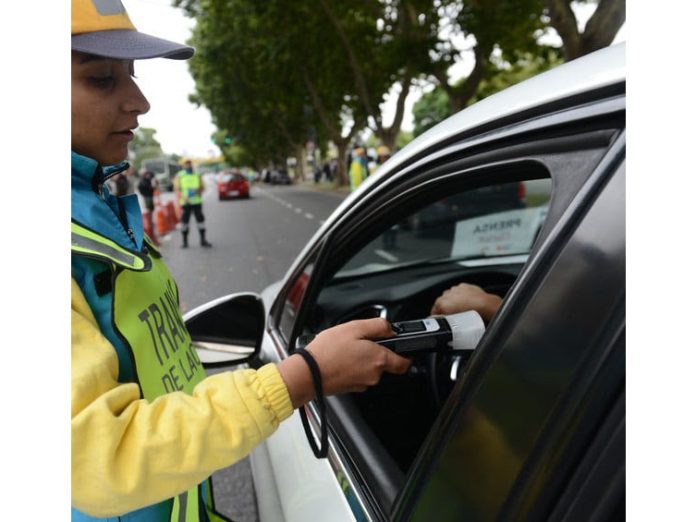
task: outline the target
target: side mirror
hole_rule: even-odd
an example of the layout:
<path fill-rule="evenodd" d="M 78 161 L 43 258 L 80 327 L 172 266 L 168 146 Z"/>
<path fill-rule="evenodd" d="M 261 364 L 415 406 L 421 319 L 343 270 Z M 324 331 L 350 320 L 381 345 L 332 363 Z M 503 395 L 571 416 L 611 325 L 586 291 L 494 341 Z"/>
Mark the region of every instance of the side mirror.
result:
<path fill-rule="evenodd" d="M 251 293 L 236 293 L 219 298 L 194 309 L 184 315 L 185 323 L 203 366 L 209 368 L 249 362 L 258 354 L 262 342 L 265 323 L 265 308 L 259 295 Z"/>

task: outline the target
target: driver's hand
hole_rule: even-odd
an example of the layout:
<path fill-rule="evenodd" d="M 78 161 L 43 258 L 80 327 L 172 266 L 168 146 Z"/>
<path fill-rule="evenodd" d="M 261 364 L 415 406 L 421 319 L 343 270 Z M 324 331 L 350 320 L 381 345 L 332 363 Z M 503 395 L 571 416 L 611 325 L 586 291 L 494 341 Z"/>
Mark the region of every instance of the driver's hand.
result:
<path fill-rule="evenodd" d="M 411 365 L 411 361 L 370 340 L 390 337 L 394 335 L 390 325 L 384 318 L 353 321 L 322 331 L 306 348 L 315 359 L 320 369 L 324 394 L 327 395 L 364 390 L 378 383 L 384 372 L 398 374 L 404 374 Z M 282 361 L 277 367 L 287 386 L 293 406 L 297 407 L 311 400 L 315 396 L 311 375 L 305 361 L 297 354 Z"/>
<path fill-rule="evenodd" d="M 446 315 L 473 310 L 479 313 L 479 314 L 485 322 L 489 322 L 496 313 L 502 302 L 502 298 L 494 294 L 488 293 L 478 286 L 464 283 L 461 283 L 443 292 L 443 294 L 437 298 L 432 307 L 431 312 L 432 315 Z"/>

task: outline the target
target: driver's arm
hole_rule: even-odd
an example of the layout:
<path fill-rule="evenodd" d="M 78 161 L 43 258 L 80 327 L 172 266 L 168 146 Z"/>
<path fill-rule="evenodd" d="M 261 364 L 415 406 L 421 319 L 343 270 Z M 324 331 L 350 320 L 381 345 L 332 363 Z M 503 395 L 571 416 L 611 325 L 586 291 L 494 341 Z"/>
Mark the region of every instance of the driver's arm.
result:
<path fill-rule="evenodd" d="M 431 310 L 431 314 L 436 315 L 446 315 L 473 310 L 479 313 L 479 314 L 485 322 L 489 322 L 496 313 L 502 302 L 502 298 L 494 294 L 489 293 L 478 286 L 464 283 L 461 283 L 443 292 L 436 300 L 433 305 Z"/>

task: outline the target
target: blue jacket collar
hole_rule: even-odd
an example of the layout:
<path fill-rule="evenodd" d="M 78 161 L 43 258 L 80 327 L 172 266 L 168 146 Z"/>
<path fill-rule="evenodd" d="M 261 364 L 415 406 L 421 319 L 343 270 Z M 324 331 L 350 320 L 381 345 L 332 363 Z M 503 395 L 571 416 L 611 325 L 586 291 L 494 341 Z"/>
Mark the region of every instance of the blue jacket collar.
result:
<path fill-rule="evenodd" d="M 103 184 L 103 183 L 113 176 L 129 168 L 129 163 L 126 161 L 113 165 L 101 167 L 97 161 L 93 159 L 79 154 L 71 150 L 72 183 L 74 187 L 76 181 L 78 185 L 88 184 L 97 191 Z"/>
<path fill-rule="evenodd" d="M 141 251 L 143 240 L 143 227 L 141 211 L 136 194 L 132 194 L 118 198 L 110 194 L 104 182 L 112 176 L 128 168 L 128 163 L 124 162 L 110 166 L 102 167 L 93 159 L 71 151 L 71 216 L 72 220 L 116 242 L 125 248 L 137 251 Z M 121 214 L 125 214 L 125 224 L 122 219 Z"/>

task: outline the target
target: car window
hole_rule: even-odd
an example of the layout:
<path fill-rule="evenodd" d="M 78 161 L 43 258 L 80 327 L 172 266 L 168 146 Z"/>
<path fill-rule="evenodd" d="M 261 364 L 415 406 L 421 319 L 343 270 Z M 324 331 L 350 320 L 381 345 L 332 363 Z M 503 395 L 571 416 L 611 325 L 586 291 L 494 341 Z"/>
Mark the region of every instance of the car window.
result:
<path fill-rule="evenodd" d="M 546 217 L 551 191 L 551 178 L 495 184 L 446 196 L 394 224 L 353 256 L 337 273 L 338 278 L 372 273 L 405 265 L 427 261 L 476 261 L 480 264 L 496 264 L 501 256 L 526 256 L 530 251 Z"/>

